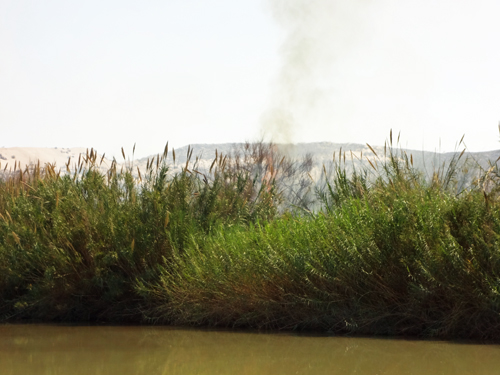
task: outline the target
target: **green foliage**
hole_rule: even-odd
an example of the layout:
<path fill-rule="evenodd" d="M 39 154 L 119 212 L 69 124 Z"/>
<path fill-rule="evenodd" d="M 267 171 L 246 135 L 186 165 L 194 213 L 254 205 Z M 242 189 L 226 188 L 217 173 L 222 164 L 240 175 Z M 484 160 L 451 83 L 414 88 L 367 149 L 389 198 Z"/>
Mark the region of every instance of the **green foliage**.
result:
<path fill-rule="evenodd" d="M 186 168 L 182 173 L 170 176 L 164 164 L 149 168 L 146 180 L 135 178 L 129 170 L 118 174 L 112 168 L 106 176 L 95 168 L 94 159 L 77 173 L 60 177 L 52 173 L 38 172 L 37 177 L 7 180 L 0 183 L 0 262 L 0 316 L 6 319 L 24 318 L 62 320 L 129 320 L 136 321 L 142 317 L 143 302 L 135 287 L 136 280 L 151 283 L 158 279 L 159 270 L 169 269 L 174 261 L 173 253 L 182 254 L 191 238 L 199 233 L 209 233 L 213 227 L 268 219 L 274 215 L 272 192 L 262 191 L 253 192 L 252 182 L 244 175 L 215 172 L 211 182 L 201 179 Z"/>
<path fill-rule="evenodd" d="M 60 177 L 50 170 L 0 182 L 0 313 L 2 319 L 142 321 L 181 324 L 278 329 L 308 329 L 352 333 L 500 339 L 500 202 L 492 169 L 468 190 L 457 191 L 455 164 L 427 179 L 412 167 L 411 160 L 389 149 L 389 155 L 374 161 L 372 170 L 349 173 L 339 164 L 316 191 L 320 209 L 307 215 L 292 210 L 301 197 L 287 207 L 285 187 L 280 173 L 290 173 L 260 148 L 249 149 L 252 157 L 230 160 L 218 155 L 207 175 L 197 171 L 195 164 L 172 176 L 160 157 L 144 179 L 128 171 L 101 174 L 92 163 L 78 174 Z"/>

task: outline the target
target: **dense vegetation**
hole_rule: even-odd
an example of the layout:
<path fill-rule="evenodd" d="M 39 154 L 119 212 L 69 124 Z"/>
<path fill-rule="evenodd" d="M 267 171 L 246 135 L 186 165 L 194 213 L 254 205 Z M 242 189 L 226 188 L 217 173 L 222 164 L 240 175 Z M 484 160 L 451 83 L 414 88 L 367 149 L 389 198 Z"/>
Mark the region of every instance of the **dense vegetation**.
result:
<path fill-rule="evenodd" d="M 306 329 L 351 333 L 500 339 L 500 200 L 498 195 L 496 167 L 484 172 L 464 190 L 457 191 L 460 170 L 455 161 L 429 179 L 413 168 L 412 158 L 389 147 L 386 156 L 374 155 L 370 169 L 347 173 L 341 156 L 314 186 L 307 177 L 310 161 L 292 162 L 278 156 L 271 144 L 251 144 L 231 156 L 217 155 L 209 170 L 199 171 L 195 162 L 187 162 L 181 173 L 170 175 L 166 160 L 168 151 L 149 162 L 145 176 L 130 167 L 118 172 L 115 163 L 106 174 L 99 172 L 97 154 L 91 150 L 72 173 L 60 175 L 53 166 L 34 166 L 14 172 L 0 183 L 0 321 L 20 320 L 141 322 L 271 329 Z"/>

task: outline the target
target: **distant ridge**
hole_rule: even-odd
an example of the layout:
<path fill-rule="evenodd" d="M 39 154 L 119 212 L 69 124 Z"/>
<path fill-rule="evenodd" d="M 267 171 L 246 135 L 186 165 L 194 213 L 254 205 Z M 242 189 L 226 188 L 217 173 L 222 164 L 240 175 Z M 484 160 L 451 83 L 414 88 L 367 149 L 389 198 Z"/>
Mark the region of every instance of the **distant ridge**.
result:
<path fill-rule="evenodd" d="M 73 169 L 78 162 L 80 155 L 86 155 L 90 149 L 80 147 L 68 148 L 62 148 L 56 147 L 52 148 L 34 147 L 16 147 L 8 148 L 2 147 L 0 150 L 0 171 L 4 172 L 11 171 L 15 169 L 24 169 L 29 165 L 40 163 L 41 167 L 49 163 L 56 166 L 56 169 L 66 170 L 66 164 L 70 161 L 70 168 Z M 101 169 L 107 169 L 111 164 L 111 160 L 104 158 Z M 101 153 L 98 157 L 102 157 Z"/>
<path fill-rule="evenodd" d="M 320 166 L 332 162 L 334 154 L 338 159 L 340 151 L 345 154 L 346 160 L 350 160 L 352 151 L 354 160 L 358 157 L 363 160 L 362 165 L 369 166 L 366 158 L 376 158 L 370 149 L 367 144 L 323 142 L 310 142 L 312 143 L 282 144 L 276 145 L 281 153 L 293 159 L 300 159 L 309 154 L 313 157 L 315 165 Z M 192 150 L 192 158 L 199 157 L 201 164 L 213 162 L 216 149 L 219 154 L 228 155 L 245 144 L 243 143 L 222 143 L 218 144 L 194 144 L 182 147 L 175 150 L 176 156 L 176 164 L 185 164 L 188 148 Z M 455 152 L 448 152 L 444 153 L 407 149 L 400 149 L 394 146 L 393 150 L 398 156 L 401 151 L 413 156 L 414 162 L 416 168 L 428 169 L 448 163 L 454 156 L 458 156 L 464 149 L 460 149 Z M 465 151 L 462 160 L 468 158 L 475 162 L 483 168 L 487 168 L 490 163 L 495 163 L 500 156 L 500 149 L 481 152 L 471 152 Z M 379 158 L 383 158 L 384 153 L 389 150 L 383 146 L 376 146 L 370 145 L 377 154 Z M 146 165 L 147 160 L 157 156 L 151 155 L 149 156 L 135 160 L 133 163 L 141 168 Z M 167 161 L 173 163 L 171 152 Z"/>
<path fill-rule="evenodd" d="M 357 167 L 369 167 L 367 159 L 377 158 L 366 144 L 321 142 L 314 142 L 310 143 L 284 144 L 276 144 L 280 153 L 292 159 L 299 160 L 308 155 L 312 156 L 315 169 L 319 170 L 325 164 L 331 163 L 334 155 L 338 159 L 340 151 L 345 154 L 346 162 L 353 161 Z M 0 171 L 16 168 L 24 168 L 31 163 L 44 165 L 48 163 L 54 164 L 64 173 L 69 158 L 72 171 L 77 163 L 80 155 L 85 155 L 90 149 L 80 147 L 66 148 L 12 147 L 14 148 L 0 148 Z M 192 163 L 198 158 L 198 165 L 200 169 L 208 168 L 214 159 L 216 150 L 218 154 L 228 155 L 243 147 L 244 143 L 221 143 L 217 144 L 194 144 L 176 149 L 176 164 L 173 163 L 172 148 L 168 152 L 167 162 L 173 172 L 179 171 L 185 164 L 188 149 L 192 150 Z M 435 168 L 447 163 L 462 151 L 443 153 L 393 148 L 397 154 L 402 151 L 413 157 L 415 167 L 427 170 Z M 500 149 L 481 152 L 465 152 L 462 160 L 467 158 L 483 168 L 488 168 L 490 163 L 495 163 L 500 156 Z M 132 167 L 135 172 L 137 168 L 145 172 L 148 159 L 156 158 L 157 153 L 147 157 L 135 159 L 130 155 L 126 155 L 126 161 L 121 156 L 116 160 L 118 168 L 125 167 Z M 100 169 L 105 172 L 112 164 L 112 159 L 105 157 Z M 385 150 L 384 146 L 372 146 L 379 159 L 383 157 Z M 100 152 L 97 157 L 103 157 Z"/>

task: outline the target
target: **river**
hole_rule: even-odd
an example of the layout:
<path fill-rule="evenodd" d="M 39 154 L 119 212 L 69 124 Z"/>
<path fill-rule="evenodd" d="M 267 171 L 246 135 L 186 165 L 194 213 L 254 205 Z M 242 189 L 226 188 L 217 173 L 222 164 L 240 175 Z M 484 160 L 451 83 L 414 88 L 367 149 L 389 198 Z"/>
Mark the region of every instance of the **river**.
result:
<path fill-rule="evenodd" d="M 76 375 L 183 374 L 229 374 L 233 375 L 326 374 L 387 375 L 420 374 L 424 375 L 471 374 L 500 374 L 500 345 L 397 339 L 302 335 L 290 333 L 265 333 L 183 329 L 167 327 L 135 326 L 76 326 L 54 325 L 0 325 L 0 375 Z"/>

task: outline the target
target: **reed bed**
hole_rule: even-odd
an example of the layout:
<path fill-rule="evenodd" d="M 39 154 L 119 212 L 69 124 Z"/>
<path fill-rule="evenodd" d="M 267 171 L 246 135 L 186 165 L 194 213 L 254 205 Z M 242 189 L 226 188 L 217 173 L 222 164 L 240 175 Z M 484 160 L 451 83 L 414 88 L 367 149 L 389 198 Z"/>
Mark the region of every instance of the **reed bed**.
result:
<path fill-rule="evenodd" d="M 175 163 L 175 151 L 165 152 L 148 162 L 147 174 L 135 173 L 132 164 L 119 172 L 115 162 L 107 173 L 101 173 L 98 155 L 92 149 L 75 167 L 73 172 L 61 176 L 52 165 L 17 171 L 0 183 L 0 292 L 0 319 L 4 321 L 26 319 L 57 321 L 113 321 L 289 330 L 300 329 L 347 333 L 500 340 L 500 225 L 499 172 L 495 163 L 467 186 L 460 182 L 459 155 L 445 168 L 438 168 L 430 179 L 413 167 L 413 157 L 392 147 L 392 133 L 384 156 L 373 152 L 368 168 L 346 173 L 346 154 L 336 155 L 329 173 L 326 166 L 321 180 L 312 184 L 307 176 L 310 162 L 292 162 L 279 155 L 275 146 L 263 143 L 249 144 L 227 156 L 216 154 L 209 171 L 199 170 L 190 150 L 180 173 L 170 174 L 167 159 Z"/>

